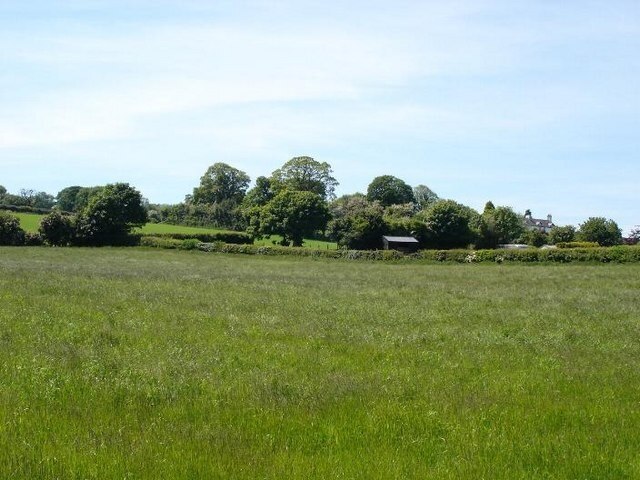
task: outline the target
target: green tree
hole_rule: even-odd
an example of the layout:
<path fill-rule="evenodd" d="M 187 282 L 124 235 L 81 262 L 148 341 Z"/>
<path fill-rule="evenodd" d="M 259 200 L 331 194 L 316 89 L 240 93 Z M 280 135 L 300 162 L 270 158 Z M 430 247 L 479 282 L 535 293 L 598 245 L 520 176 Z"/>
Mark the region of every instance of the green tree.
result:
<path fill-rule="evenodd" d="M 425 209 L 432 204 L 439 200 L 439 196 L 428 187 L 424 185 L 418 185 L 413 188 L 413 194 L 415 202 L 417 203 L 420 209 Z"/>
<path fill-rule="evenodd" d="M 341 196 L 329 205 L 331 217 L 327 227 L 328 235 L 341 246 L 357 250 L 377 249 L 382 247 L 382 237 L 386 232 L 386 226 L 383 217 L 385 209 L 377 202 L 369 202 L 364 195 L 359 194 Z"/>
<path fill-rule="evenodd" d="M 246 173 L 231 166 L 225 163 L 215 163 L 209 167 L 200 180 L 200 185 L 194 189 L 191 199 L 193 203 L 200 204 L 210 204 L 219 203 L 227 200 L 231 200 L 238 204 L 242 201 L 250 182 L 250 178 Z"/>
<path fill-rule="evenodd" d="M 413 191 L 411 187 L 402 180 L 396 177 L 389 175 L 375 177 L 369 185 L 367 191 L 367 199 L 370 201 L 378 201 L 383 206 L 387 206 L 397 204 L 403 204 L 415 202 Z"/>
<path fill-rule="evenodd" d="M 558 243 L 565 242 L 573 242 L 575 239 L 576 231 L 574 226 L 569 225 L 567 226 L 555 226 L 550 230 L 549 235 L 549 243 L 554 245 Z"/>
<path fill-rule="evenodd" d="M 105 187 L 103 186 L 96 186 L 92 187 L 82 187 L 78 192 L 75 199 L 75 206 L 73 212 L 80 212 L 86 208 L 91 198 L 99 194 Z"/>
<path fill-rule="evenodd" d="M 418 216 L 426 223 L 428 235 L 426 241 L 427 245 L 432 248 L 445 249 L 465 247 L 475 241 L 477 237 L 475 226 L 479 221 L 479 214 L 469 207 L 458 203 L 452 200 L 439 200 Z"/>
<path fill-rule="evenodd" d="M 270 179 L 272 190 L 279 191 L 285 189 L 295 191 L 305 191 L 314 193 L 322 197 L 325 201 L 335 198 L 335 189 L 338 185 L 337 181 L 332 175 L 332 170 L 330 165 L 326 162 L 319 162 L 308 156 L 293 157 L 281 167 L 273 172 Z"/>
<path fill-rule="evenodd" d="M 384 207 L 384 212 L 385 218 L 390 219 L 398 220 L 399 219 L 408 219 L 413 217 L 416 213 L 416 204 L 412 203 L 406 203 L 404 204 L 394 204 Z"/>
<path fill-rule="evenodd" d="M 51 209 L 55 204 L 55 197 L 52 195 L 45 192 L 36 192 L 32 198 L 32 207 L 40 209 Z"/>
<path fill-rule="evenodd" d="M 320 195 L 313 192 L 305 191 L 282 190 L 261 209 L 258 232 L 265 235 L 276 234 L 283 236 L 282 245 L 302 246 L 303 238 L 325 228 L 329 217 L 329 211 L 326 203 Z"/>
<path fill-rule="evenodd" d="M 608 220 L 603 217 L 591 217 L 580 225 L 577 235 L 580 241 L 595 242 L 602 246 L 608 246 L 617 245 L 622 243 L 622 233 L 616 222 L 610 219 Z"/>
<path fill-rule="evenodd" d="M 270 179 L 264 176 L 259 176 L 256 180 L 255 186 L 247 192 L 243 200 L 243 208 L 260 207 L 265 205 L 276 195 L 272 187 L 272 183 Z"/>
<path fill-rule="evenodd" d="M 90 198 L 89 203 L 78 216 L 76 223 L 77 234 L 81 243 L 92 245 L 112 245 L 123 244 L 129 241 L 128 236 L 132 228 L 140 226 L 147 222 L 147 212 L 143 205 L 142 197 L 139 191 L 125 183 L 108 184 L 98 193 Z"/>
<path fill-rule="evenodd" d="M 42 218 L 38 230 L 45 242 L 50 245 L 59 246 L 65 246 L 71 244 L 74 238 L 74 229 L 75 227 L 70 217 L 63 215 L 59 211 L 55 211 Z"/>
<path fill-rule="evenodd" d="M 54 197 L 46 192 L 41 192 L 31 189 L 21 189 L 18 195 L 4 194 L 4 203 L 19 206 L 25 206 L 42 209 L 50 209 L 55 203 Z"/>
<path fill-rule="evenodd" d="M 516 213 L 509 207 L 500 206 L 496 208 L 491 201 L 487 203 L 481 217 L 479 233 L 478 246 L 482 248 L 495 248 L 500 244 L 506 244 L 512 242 L 524 233 L 524 225 L 521 216 Z"/>
<path fill-rule="evenodd" d="M 548 234 L 543 231 L 536 229 L 526 229 L 518 239 L 518 243 L 523 243 L 535 247 L 540 247 L 546 244 L 550 243 Z"/>
<path fill-rule="evenodd" d="M 80 186 L 71 186 L 63 189 L 57 194 L 56 199 L 56 206 L 57 210 L 68 212 L 75 212 L 78 193 L 84 188 Z"/>
<path fill-rule="evenodd" d="M 252 235 L 257 237 L 261 236 L 260 231 L 260 219 L 263 207 L 275 196 L 271 179 L 260 175 L 256 180 L 255 186 L 249 190 L 245 196 L 241 205 L 241 212 L 243 220 L 245 223 L 247 232 Z"/>
<path fill-rule="evenodd" d="M 494 210 L 495 212 L 495 206 L 492 201 L 487 201 L 489 202 L 486 202 L 483 213 L 483 215 L 485 214 L 489 214 L 493 213 Z"/>
<path fill-rule="evenodd" d="M 20 223 L 18 218 L 6 212 L 0 211 L 0 245 L 11 245 L 16 246 L 24 244 L 25 236 L 24 230 L 20 227 Z"/>

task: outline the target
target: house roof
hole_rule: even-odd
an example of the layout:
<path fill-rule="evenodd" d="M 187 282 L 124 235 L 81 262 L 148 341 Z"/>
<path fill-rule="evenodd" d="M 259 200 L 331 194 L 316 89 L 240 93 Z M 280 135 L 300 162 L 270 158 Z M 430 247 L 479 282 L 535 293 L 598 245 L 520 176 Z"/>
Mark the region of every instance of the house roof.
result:
<path fill-rule="evenodd" d="M 388 242 L 401 243 L 419 243 L 418 240 L 413 237 L 393 236 L 386 236 L 386 235 L 382 238 Z"/>
<path fill-rule="evenodd" d="M 527 226 L 531 226 L 540 227 L 551 228 L 554 226 L 553 222 L 548 220 L 549 219 L 539 219 L 528 217 L 524 217 L 524 221 Z"/>

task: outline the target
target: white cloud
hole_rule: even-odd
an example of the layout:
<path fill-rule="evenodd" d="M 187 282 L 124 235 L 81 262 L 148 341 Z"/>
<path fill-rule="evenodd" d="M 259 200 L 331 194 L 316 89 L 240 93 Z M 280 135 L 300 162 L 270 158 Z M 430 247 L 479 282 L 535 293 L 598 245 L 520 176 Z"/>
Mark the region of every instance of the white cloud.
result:
<path fill-rule="evenodd" d="M 401 83 L 411 71 L 412 64 L 405 54 L 381 54 L 380 41 L 374 38 L 356 38 L 333 32 L 325 33 L 311 32 L 300 34 L 248 31 L 224 28 L 188 28 L 176 27 L 150 30 L 124 38 L 53 38 L 45 42 L 50 48 L 17 53 L 22 60 L 77 71 L 84 69 L 73 88 L 42 93 L 27 104 L 19 103 L 5 109 L 0 119 L 0 148 L 113 138 L 131 134 L 148 116 L 252 102 L 286 102 L 353 99 L 372 86 Z M 94 76 L 93 69 L 100 70 L 90 81 L 83 81 L 84 76 Z"/>

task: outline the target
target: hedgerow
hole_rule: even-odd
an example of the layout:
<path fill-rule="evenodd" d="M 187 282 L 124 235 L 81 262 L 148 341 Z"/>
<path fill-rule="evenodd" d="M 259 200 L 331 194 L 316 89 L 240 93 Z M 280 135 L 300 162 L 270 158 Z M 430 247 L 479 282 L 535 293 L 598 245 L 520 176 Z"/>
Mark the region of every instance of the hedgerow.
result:
<path fill-rule="evenodd" d="M 456 263 L 556 263 L 587 262 L 596 263 L 623 263 L 640 262 L 640 246 L 624 246 L 572 249 L 544 249 L 506 250 L 425 250 L 406 255 L 394 250 L 317 250 L 306 248 L 247 245 L 234 245 L 217 242 L 215 243 L 201 243 L 197 245 L 197 249 L 206 252 L 229 253 L 255 255 L 265 255 L 278 256 L 283 255 L 354 260 L 393 261 L 416 261 Z"/>
<path fill-rule="evenodd" d="M 52 209 L 39 208 L 23 205 L 0 204 L 0 210 L 13 211 L 11 212 L 25 213 L 46 214 L 51 213 Z"/>
<path fill-rule="evenodd" d="M 148 237 L 161 238 L 168 238 L 178 240 L 188 240 L 192 239 L 208 243 L 223 242 L 229 244 L 253 244 L 253 239 L 250 235 L 243 232 L 217 232 L 215 233 L 172 233 L 150 234 L 142 234 L 142 238 Z"/>
<path fill-rule="evenodd" d="M 582 242 L 577 241 L 573 242 L 559 242 L 555 244 L 557 248 L 567 249 L 576 248 L 596 248 L 601 246 L 596 242 Z"/>

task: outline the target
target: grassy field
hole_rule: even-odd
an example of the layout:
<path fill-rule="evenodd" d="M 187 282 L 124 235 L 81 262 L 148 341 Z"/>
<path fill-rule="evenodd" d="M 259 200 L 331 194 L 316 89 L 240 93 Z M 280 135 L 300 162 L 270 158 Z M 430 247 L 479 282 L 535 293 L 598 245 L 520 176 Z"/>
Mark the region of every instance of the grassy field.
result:
<path fill-rule="evenodd" d="M 253 257 L 142 249 L 4 248 L 0 253 L 0 478 L 186 478 L 311 478 L 566 479 L 640 478 L 640 266 L 399 265 L 277 257 Z"/>
<path fill-rule="evenodd" d="M 31 232 L 33 233 L 37 232 L 40 224 L 40 222 L 44 215 L 32 213 L 8 212 L 12 215 L 18 218 L 20 222 L 20 226 L 27 232 Z"/>
<path fill-rule="evenodd" d="M 217 233 L 225 230 L 184 226 L 165 224 L 157 224 L 149 223 L 134 231 L 139 233 L 150 234 L 168 234 L 172 233 L 185 234 L 210 233 Z M 13 215 L 17 216 L 20 220 L 21 226 L 26 232 L 37 232 L 41 219 L 43 215 L 38 214 L 9 212 Z M 304 240 L 304 247 L 319 249 L 337 249 L 337 244 L 334 242 L 327 242 L 316 240 Z M 282 237 L 274 235 L 270 237 L 253 242 L 258 245 L 273 245 L 273 242 L 278 242 Z"/>
<path fill-rule="evenodd" d="M 210 234 L 229 230 L 226 230 L 207 228 L 183 226 L 166 224 L 149 223 L 134 231 L 138 233 L 149 234 L 195 234 L 199 233 Z"/>
<path fill-rule="evenodd" d="M 330 242 L 318 240 L 309 239 L 305 239 L 303 243 L 303 247 L 325 250 L 335 250 L 339 247 L 336 242 Z M 277 235 L 271 235 L 271 236 L 254 241 L 254 245 L 263 245 L 267 246 L 278 245 L 282 238 L 281 236 Z"/>

